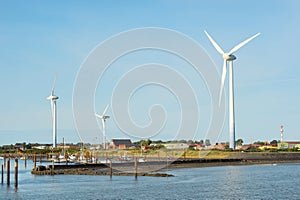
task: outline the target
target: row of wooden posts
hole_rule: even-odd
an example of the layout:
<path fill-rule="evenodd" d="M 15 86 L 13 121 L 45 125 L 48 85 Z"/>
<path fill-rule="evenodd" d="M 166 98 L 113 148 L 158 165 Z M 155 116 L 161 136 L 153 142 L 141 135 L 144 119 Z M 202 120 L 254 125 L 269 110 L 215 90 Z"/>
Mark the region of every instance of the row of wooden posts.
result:
<path fill-rule="evenodd" d="M 134 175 L 136 180 L 138 176 L 138 169 L 137 171 L 138 167 L 137 157 L 135 157 L 134 160 Z M 112 178 L 113 173 L 112 162 L 110 162 L 110 178 Z"/>
<path fill-rule="evenodd" d="M 6 171 L 6 182 L 9 187 L 10 185 L 10 158 L 6 159 L 8 160 L 4 159 L 4 164 L 5 162 L 6 161 L 5 167 Z M 18 186 L 18 160 L 16 157 L 14 165 L 14 185 L 16 189 Z M 1 166 L 1 184 L 4 184 L 4 165 L 3 163 Z"/>
<path fill-rule="evenodd" d="M 14 185 L 16 189 L 18 186 L 18 160 L 16 157 L 14 165 Z M 5 164 L 6 172 L 6 180 L 7 186 L 10 186 L 10 159 L 9 157 L 6 161 L 6 166 Z M 137 179 L 138 173 L 137 166 L 137 159 L 135 156 L 134 161 L 134 173 L 135 179 Z M 1 184 L 4 184 L 4 164 L 2 164 L 1 167 Z M 112 162 L 110 162 L 110 176 L 111 178 L 113 173 L 112 166 Z M 35 161 L 34 163 L 36 163 Z"/>

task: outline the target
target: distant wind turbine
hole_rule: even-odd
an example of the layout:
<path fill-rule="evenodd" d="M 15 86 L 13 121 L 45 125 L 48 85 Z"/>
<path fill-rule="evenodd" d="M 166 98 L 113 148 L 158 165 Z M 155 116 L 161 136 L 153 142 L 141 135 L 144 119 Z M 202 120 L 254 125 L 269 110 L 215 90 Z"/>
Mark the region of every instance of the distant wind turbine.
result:
<path fill-rule="evenodd" d="M 106 129 L 105 122 L 106 124 L 106 119 L 110 118 L 110 116 L 107 116 L 106 113 L 108 109 L 109 105 L 108 104 L 104 110 L 103 114 L 101 115 L 100 115 L 96 113 L 95 114 L 96 117 L 100 118 L 102 122 L 103 132 L 103 146 L 105 150 L 106 148 Z"/>
<path fill-rule="evenodd" d="M 233 70 L 233 61 L 237 58 L 232 54 L 234 53 L 243 46 L 245 45 L 259 35 L 261 34 L 259 33 L 258 33 L 237 45 L 227 53 L 224 52 L 220 47 L 206 31 L 204 31 L 208 38 L 215 48 L 222 56 L 224 61 L 223 62 L 223 66 L 222 73 L 220 90 L 219 97 L 219 105 L 220 105 L 222 94 L 223 89 L 226 76 L 227 68 L 227 60 L 229 63 L 229 128 L 230 136 L 229 147 L 233 149 L 235 149 L 235 126 L 234 105 L 234 91 Z"/>
<path fill-rule="evenodd" d="M 53 148 L 56 148 L 57 142 L 57 120 L 56 116 L 57 118 L 56 111 L 56 101 L 59 97 L 55 95 L 54 96 L 54 91 L 56 79 L 55 77 L 52 89 L 49 97 L 46 98 L 51 101 L 51 109 L 52 115 L 53 131 Z"/>

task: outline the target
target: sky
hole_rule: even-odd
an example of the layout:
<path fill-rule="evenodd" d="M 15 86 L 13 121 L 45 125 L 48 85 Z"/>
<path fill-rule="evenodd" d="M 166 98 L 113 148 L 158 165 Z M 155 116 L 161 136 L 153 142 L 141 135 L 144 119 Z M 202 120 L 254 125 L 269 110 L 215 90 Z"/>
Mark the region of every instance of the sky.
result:
<path fill-rule="evenodd" d="M 150 27 L 157 27 L 182 33 L 196 42 L 202 47 L 221 73 L 222 59 L 204 34 L 204 30 L 208 31 L 224 51 L 228 51 L 240 42 L 259 32 L 262 34 L 234 54 L 238 58 L 234 63 L 236 130 L 236 138 L 241 138 L 246 142 L 280 140 L 280 125 L 284 125 L 284 140 L 300 140 L 298 125 L 300 117 L 300 80 L 299 76 L 300 68 L 298 59 L 300 42 L 299 10 L 300 4 L 298 0 L 272 0 L 260 1 L 256 0 L 249 2 L 235 0 L 223 1 L 184 1 L 174 0 L 132 1 L 12 1 L 0 1 L 0 88 L 1 92 L 0 105 L 0 145 L 24 142 L 52 143 L 52 131 L 50 103 L 46 98 L 50 93 L 55 78 L 55 94 L 60 98 L 57 102 L 58 122 L 58 142 L 66 141 L 76 143 L 80 141 L 96 143 L 102 140 L 102 122 L 98 120 L 99 129 L 87 130 L 86 134 L 77 131 L 73 113 L 73 92 L 77 77 L 82 65 L 94 49 L 109 38 L 129 30 Z M 199 140 L 209 138 L 206 134 L 211 118 L 211 99 L 203 78 L 196 76 L 192 67 L 178 57 L 165 52 L 150 50 L 144 50 L 125 55 L 112 64 L 99 81 L 95 91 L 95 112 L 102 113 L 107 104 L 111 104 L 111 100 L 120 77 L 137 66 L 149 63 L 161 63 L 172 67 L 187 80 L 195 90 L 201 115 L 196 132 L 188 135 L 186 139 Z M 165 124 L 160 133 L 141 133 L 130 139 L 137 140 L 146 136 L 152 139 L 170 140 L 175 138 L 174 134 L 180 125 L 180 119 L 178 99 L 168 91 L 158 85 L 146 85 L 133 94 L 129 103 L 130 116 L 135 123 L 144 126 L 152 122 L 147 114 L 153 104 L 162 104 L 169 119 Z M 107 139 L 131 137 L 119 128 L 110 106 L 107 114 L 111 116 L 107 123 Z M 219 135 L 218 142 L 229 140 L 228 127 L 228 108 L 226 110 L 224 126 Z M 228 93 L 228 85 L 226 80 L 225 93 Z"/>

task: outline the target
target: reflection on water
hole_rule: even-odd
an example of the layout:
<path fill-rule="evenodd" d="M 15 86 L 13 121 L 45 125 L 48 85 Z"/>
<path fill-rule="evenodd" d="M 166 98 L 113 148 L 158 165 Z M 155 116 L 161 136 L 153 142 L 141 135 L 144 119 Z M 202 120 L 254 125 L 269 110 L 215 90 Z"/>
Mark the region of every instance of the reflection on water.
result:
<path fill-rule="evenodd" d="M 24 163 L 19 160 L 19 188 L 15 190 L 12 179 L 10 187 L 6 187 L 6 183 L 0 186 L 2 192 L 0 199 L 102 199 L 278 199 L 282 198 L 289 199 L 297 199 L 300 195 L 299 186 L 300 164 L 261 165 L 241 166 L 208 167 L 204 168 L 174 169 L 169 169 L 168 173 L 174 174 L 176 177 L 138 177 L 137 182 L 133 177 L 119 176 L 115 176 L 110 180 L 110 176 L 91 176 L 69 175 L 41 176 L 31 175 L 30 171 L 33 166 L 31 160 L 27 164 L 27 169 L 24 168 Z"/>

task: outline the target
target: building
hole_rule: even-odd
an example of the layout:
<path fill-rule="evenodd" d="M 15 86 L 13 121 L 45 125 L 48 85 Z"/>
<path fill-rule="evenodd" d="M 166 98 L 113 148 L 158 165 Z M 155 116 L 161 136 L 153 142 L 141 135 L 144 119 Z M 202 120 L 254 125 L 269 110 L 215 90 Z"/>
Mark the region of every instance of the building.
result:
<path fill-rule="evenodd" d="M 110 148 L 113 149 L 126 149 L 133 148 L 135 147 L 134 143 L 133 145 L 130 139 L 112 139 L 111 143 L 110 144 Z"/>
<path fill-rule="evenodd" d="M 288 144 L 288 148 L 300 148 L 300 142 L 298 141 L 294 141 L 292 142 L 287 142 Z"/>
<path fill-rule="evenodd" d="M 288 149 L 299 148 L 300 150 L 300 142 L 298 141 L 288 141 L 286 142 L 279 142 L 278 145 L 278 149 Z"/>

